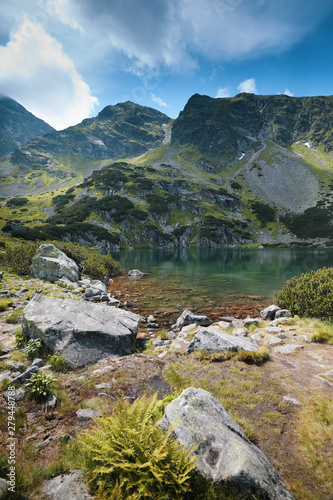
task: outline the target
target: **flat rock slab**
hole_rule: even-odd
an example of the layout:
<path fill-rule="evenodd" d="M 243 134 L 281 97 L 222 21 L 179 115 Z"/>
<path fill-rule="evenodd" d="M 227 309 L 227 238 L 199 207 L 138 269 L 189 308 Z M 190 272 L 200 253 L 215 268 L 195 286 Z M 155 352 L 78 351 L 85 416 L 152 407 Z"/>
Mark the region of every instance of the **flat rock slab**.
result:
<path fill-rule="evenodd" d="M 205 350 L 210 353 L 216 352 L 231 351 L 236 352 L 242 350 L 246 352 L 250 351 L 255 353 L 258 349 L 258 346 L 253 339 L 229 334 L 225 332 L 218 327 L 214 326 L 211 326 L 207 328 L 200 328 L 188 347 L 185 353 L 189 354 L 195 350 Z"/>
<path fill-rule="evenodd" d="M 274 349 L 274 353 L 275 352 L 286 354 L 289 354 L 294 353 L 297 349 L 305 347 L 303 345 L 295 344 L 289 344 L 283 346 L 277 347 Z"/>
<path fill-rule="evenodd" d="M 257 498 L 258 494 L 267 500 L 290 500 L 294 498 L 284 487 L 280 475 L 270 463 L 265 454 L 249 441 L 244 431 L 229 415 L 217 399 L 211 394 L 203 390 L 190 387 L 181 393 L 179 397 L 166 406 L 164 416 L 159 424 L 164 431 L 172 427 L 172 435 L 188 450 L 193 450 L 199 457 L 196 464 L 198 472 L 207 479 L 212 480 L 218 484 L 235 487 L 240 493 L 240 498 Z"/>
<path fill-rule="evenodd" d="M 63 357 L 69 364 L 71 368 L 81 367 L 106 357 L 131 354 L 136 338 L 140 317 L 134 313 L 101 304 L 71 299 L 62 299 L 40 296 L 36 296 L 23 311 L 22 334 L 30 338 L 40 338 L 47 347 L 54 353 Z"/>
<path fill-rule="evenodd" d="M 93 498 L 89 493 L 84 477 L 84 472 L 80 470 L 72 470 L 65 474 L 60 475 L 50 480 L 46 481 L 41 491 L 42 491 L 43 499 L 48 500 L 89 500 Z"/>

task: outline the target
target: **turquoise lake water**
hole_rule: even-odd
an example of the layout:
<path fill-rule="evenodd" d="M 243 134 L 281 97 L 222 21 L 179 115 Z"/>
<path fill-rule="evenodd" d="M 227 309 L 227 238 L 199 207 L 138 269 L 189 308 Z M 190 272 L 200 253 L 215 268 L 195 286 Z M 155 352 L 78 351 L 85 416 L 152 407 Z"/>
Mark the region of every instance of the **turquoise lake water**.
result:
<path fill-rule="evenodd" d="M 145 285 L 145 294 L 151 295 L 152 302 L 157 295 L 156 304 L 180 307 L 198 302 L 211 300 L 216 304 L 226 305 L 241 301 L 253 296 L 257 296 L 264 301 L 272 300 L 275 292 L 279 291 L 286 281 L 296 275 L 323 267 L 333 267 L 333 249 L 269 248 L 257 249 L 221 249 L 159 249 L 123 250 L 112 255 L 121 262 L 122 270 L 139 269 L 146 274 L 143 278 Z M 161 294 L 160 292 L 168 289 L 170 293 Z"/>

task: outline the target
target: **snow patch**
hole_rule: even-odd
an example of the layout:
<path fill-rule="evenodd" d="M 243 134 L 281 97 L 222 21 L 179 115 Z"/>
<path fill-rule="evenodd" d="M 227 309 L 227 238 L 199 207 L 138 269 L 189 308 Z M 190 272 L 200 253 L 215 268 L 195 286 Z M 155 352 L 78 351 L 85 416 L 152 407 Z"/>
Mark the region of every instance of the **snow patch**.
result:
<path fill-rule="evenodd" d="M 242 153 L 241 156 L 240 156 L 238 161 L 240 161 L 245 155 L 245 153 Z"/>
<path fill-rule="evenodd" d="M 89 140 L 93 143 L 99 146 L 106 148 L 106 146 L 102 140 L 92 137 L 89 137 Z"/>
<path fill-rule="evenodd" d="M 311 147 L 310 142 L 305 142 L 307 143 L 303 143 L 304 145 L 310 149 L 311 149 Z"/>

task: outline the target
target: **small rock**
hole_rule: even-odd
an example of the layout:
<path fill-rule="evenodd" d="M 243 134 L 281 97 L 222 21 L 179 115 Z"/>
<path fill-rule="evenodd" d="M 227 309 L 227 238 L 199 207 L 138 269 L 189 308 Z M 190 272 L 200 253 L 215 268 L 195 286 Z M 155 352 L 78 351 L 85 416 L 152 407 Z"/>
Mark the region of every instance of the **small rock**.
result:
<path fill-rule="evenodd" d="M 297 349 L 305 347 L 303 345 L 291 344 L 290 344 L 274 348 L 274 352 L 276 352 L 284 354 L 289 354 L 294 353 Z"/>
<path fill-rule="evenodd" d="M 153 315 L 149 315 L 147 319 L 148 323 L 155 323 L 156 321 L 155 317 Z"/>
<path fill-rule="evenodd" d="M 282 329 L 280 327 L 268 326 L 264 328 L 267 333 L 281 333 L 282 331 Z"/>
<path fill-rule="evenodd" d="M 294 398 L 287 396 L 283 396 L 283 400 L 287 402 L 296 405 L 294 406 L 299 406 L 300 404 L 300 402 Z"/>
<path fill-rule="evenodd" d="M 128 272 L 128 276 L 135 277 L 143 276 L 144 273 L 137 269 L 133 269 Z"/>
<path fill-rule="evenodd" d="M 220 322 L 216 323 L 217 326 L 223 329 L 226 328 L 228 328 L 230 323 L 231 322 L 222 321 L 218 321 Z"/>
<path fill-rule="evenodd" d="M 152 342 L 152 345 L 156 347 L 165 346 L 169 345 L 171 342 L 171 340 L 157 340 Z"/>
<path fill-rule="evenodd" d="M 269 345 L 273 345 L 282 343 L 282 340 L 278 338 L 273 337 L 273 339 L 272 337 L 269 341 Z"/>
<path fill-rule="evenodd" d="M 81 470 L 72 470 L 45 482 L 42 488 L 42 492 L 46 499 L 47 500 L 89 500 L 93 498 L 89 493 L 85 480 L 84 472 Z"/>
<path fill-rule="evenodd" d="M 121 306 L 121 302 L 117 299 L 109 295 L 108 297 L 109 305 L 115 307 L 119 308 Z"/>
<path fill-rule="evenodd" d="M 162 352 L 157 356 L 160 358 L 164 358 L 168 353 L 168 351 L 166 350 Z"/>
<path fill-rule="evenodd" d="M 56 408 L 57 402 L 58 399 L 56 395 L 52 394 L 49 394 L 46 399 L 47 405 L 48 407 L 53 409 Z"/>
<path fill-rule="evenodd" d="M 251 336 L 252 339 L 256 341 L 257 341 L 261 340 L 262 336 L 260 332 L 256 332 L 258 333 L 255 333 L 252 335 Z"/>
<path fill-rule="evenodd" d="M 33 366 L 27 369 L 24 373 L 20 374 L 10 382 L 13 384 L 22 385 L 23 382 L 28 379 L 34 374 L 32 373 L 37 373 L 39 370 L 38 366 Z"/>
<path fill-rule="evenodd" d="M 107 383 L 101 383 L 96 385 L 95 384 L 95 389 L 99 390 L 104 389 L 112 389 L 112 388 L 111 384 Z"/>
<path fill-rule="evenodd" d="M 148 323 L 144 326 L 148 329 L 158 329 L 159 327 L 157 323 L 154 323 L 150 322 Z"/>
<path fill-rule="evenodd" d="M 287 309 L 280 309 L 276 311 L 275 315 L 275 319 L 284 318 L 290 318 L 292 316 L 290 311 Z"/>
<path fill-rule="evenodd" d="M 272 305 L 264 309 L 260 312 L 260 315 L 263 320 L 273 320 L 275 317 L 276 312 L 281 309 L 279 307 L 275 305 Z"/>
<path fill-rule="evenodd" d="M 240 319 L 235 319 L 230 323 L 229 328 L 240 328 L 244 326 L 244 321 Z"/>
<path fill-rule="evenodd" d="M 7 492 L 8 490 L 8 483 L 4 478 L 0 478 L 0 498 L 3 498 Z M 1 277 L 2 279 L 2 276 Z"/>
<path fill-rule="evenodd" d="M 83 422 L 91 420 L 94 418 L 98 418 L 102 416 L 98 411 L 89 408 L 87 409 L 80 409 L 76 411 L 76 414 L 79 421 Z"/>
<path fill-rule="evenodd" d="M 19 389 L 15 389 L 14 394 L 13 396 L 12 392 L 14 391 L 11 391 L 11 393 L 10 397 L 8 391 L 5 392 L 3 396 L 7 403 L 9 399 L 16 401 L 16 402 L 21 400 L 25 397 L 27 392 L 26 390 L 22 388 L 17 388 Z"/>
<path fill-rule="evenodd" d="M 41 367 L 45 365 L 45 363 L 42 359 L 38 358 L 35 358 L 32 363 L 31 366 L 36 366 L 40 368 Z"/>
<path fill-rule="evenodd" d="M 248 328 L 253 325 L 257 327 L 259 326 L 259 320 L 248 317 L 244 320 L 244 325 L 247 329 Z"/>
<path fill-rule="evenodd" d="M 279 333 L 278 336 L 279 339 L 286 339 L 287 337 L 288 336 L 283 333 Z"/>
<path fill-rule="evenodd" d="M 136 306 L 136 304 L 132 301 L 125 301 L 124 306 L 127 307 L 131 308 Z"/>
<path fill-rule="evenodd" d="M 184 327 L 184 326 L 189 325 L 194 323 L 201 326 L 207 326 L 211 325 L 211 321 L 207 316 L 194 314 L 192 311 L 188 310 L 184 310 L 181 315 L 177 320 L 176 322 L 175 329 L 180 330 Z"/>
<path fill-rule="evenodd" d="M 245 329 L 243 328 L 234 328 L 231 333 L 232 333 L 232 335 L 240 336 L 245 337 L 247 336 L 247 333 Z"/>
<path fill-rule="evenodd" d="M 307 342 L 310 342 L 311 340 L 309 336 L 305 334 L 303 335 L 298 335 L 297 337 L 298 339 L 303 340 Z"/>
<path fill-rule="evenodd" d="M 324 373 L 326 374 L 324 375 L 333 376 L 333 370 L 330 370 Z"/>
<path fill-rule="evenodd" d="M 176 334 L 172 331 L 168 331 L 170 332 L 167 332 L 166 336 L 170 339 L 174 339 L 176 338 Z"/>

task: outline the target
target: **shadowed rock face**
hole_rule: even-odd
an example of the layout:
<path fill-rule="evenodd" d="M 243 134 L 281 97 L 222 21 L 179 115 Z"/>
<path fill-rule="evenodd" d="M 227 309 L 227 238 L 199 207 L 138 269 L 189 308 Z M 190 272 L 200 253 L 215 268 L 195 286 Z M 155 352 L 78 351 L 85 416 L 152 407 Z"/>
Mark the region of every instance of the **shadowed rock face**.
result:
<path fill-rule="evenodd" d="M 173 430 L 172 435 L 188 450 L 195 448 L 195 452 L 199 457 L 197 463 L 197 469 L 202 476 L 222 485 L 226 484 L 236 488 L 240 493 L 250 495 L 260 494 L 262 499 L 271 500 L 293 500 L 293 496 L 283 486 L 281 477 L 263 453 L 249 441 L 244 431 L 228 414 L 224 408 L 213 395 L 203 390 L 190 387 L 184 391 L 179 397 L 166 406 L 164 416 L 159 424 L 165 431 L 171 426 Z"/>
<path fill-rule="evenodd" d="M 84 366 L 106 357 L 131 354 L 141 317 L 133 313 L 102 304 L 97 304 L 71 299 L 56 299 L 37 295 L 23 311 L 22 335 L 31 338 L 40 338 L 46 346 L 54 353 L 63 357 L 69 364 L 73 368 Z"/>
<path fill-rule="evenodd" d="M 265 96 L 243 93 L 231 98 L 225 98 L 215 99 L 197 94 L 191 97 L 172 127 L 172 144 L 180 146 L 195 145 L 200 152 L 213 157 L 217 157 L 226 165 L 236 164 L 241 154 L 258 151 L 265 139 L 271 139 L 277 141 L 283 145 L 288 146 L 297 141 L 309 141 L 315 146 L 323 145 L 326 151 L 332 150 L 333 144 L 333 100 L 332 96 L 308 97 L 290 97 L 285 95 Z"/>

